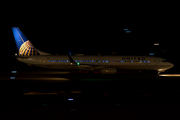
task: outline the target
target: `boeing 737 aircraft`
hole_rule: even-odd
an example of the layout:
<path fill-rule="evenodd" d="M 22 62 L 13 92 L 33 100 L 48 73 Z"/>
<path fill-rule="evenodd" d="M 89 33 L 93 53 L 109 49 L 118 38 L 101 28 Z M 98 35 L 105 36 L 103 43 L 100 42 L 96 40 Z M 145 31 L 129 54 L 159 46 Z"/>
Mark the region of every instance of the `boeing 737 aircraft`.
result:
<path fill-rule="evenodd" d="M 114 74 L 119 70 L 137 70 L 141 71 L 142 70 L 151 70 L 156 71 L 159 73 L 171 68 L 174 66 L 172 63 L 165 61 L 167 60 L 162 58 L 151 56 L 102 56 L 98 55 L 96 56 L 76 55 L 70 55 L 72 54 L 66 55 L 51 55 L 51 54 L 40 51 L 34 47 L 31 43 L 20 30 L 18 27 L 13 27 L 12 29 L 14 37 L 17 47 L 18 51 L 18 55 L 16 56 L 18 61 L 23 62 L 29 65 L 32 65 L 45 68 L 54 69 L 59 69 L 64 70 L 62 69 L 69 70 L 91 70 L 89 71 L 97 70 L 101 71 L 102 74 Z"/>

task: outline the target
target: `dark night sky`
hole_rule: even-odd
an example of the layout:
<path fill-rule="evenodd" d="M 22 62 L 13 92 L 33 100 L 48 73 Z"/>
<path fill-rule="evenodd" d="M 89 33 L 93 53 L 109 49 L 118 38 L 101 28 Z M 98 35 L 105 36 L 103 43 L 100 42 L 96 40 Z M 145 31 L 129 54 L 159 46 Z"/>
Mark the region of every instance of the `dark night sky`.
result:
<path fill-rule="evenodd" d="M 78 19 L 72 20 L 74 19 L 69 20 L 58 18 L 59 19 L 54 18 L 47 23 L 42 21 L 45 20 L 42 18 L 36 21 L 32 21 L 31 23 L 24 23 L 12 25 L 13 26 L 18 26 L 21 30 L 37 49 L 54 54 L 58 53 L 61 54 L 67 54 L 68 48 L 74 53 L 97 54 L 98 52 L 104 54 L 111 54 L 111 52 L 116 51 L 120 54 L 147 54 L 152 51 L 158 49 L 172 50 L 176 44 L 174 43 L 177 36 L 174 35 L 176 31 L 168 24 L 168 25 L 153 23 L 138 23 L 131 22 L 130 20 L 121 22 L 120 19 L 107 19 L 103 17 L 99 17 L 95 21 L 92 16 L 90 19 L 88 18 L 82 20 L 82 17 L 78 17 Z M 7 25 L 6 31 L 8 35 L 8 42 L 12 43 L 11 46 L 14 49 L 8 52 L 15 52 L 16 48 L 14 40 L 11 29 L 11 26 Z M 126 34 L 123 30 L 124 28 L 128 28 L 131 30 L 131 34 Z M 159 42 L 160 44 L 159 48 L 152 45 L 156 42 Z"/>
<path fill-rule="evenodd" d="M 3 35 L 2 40 L 6 46 L 7 44 L 9 49 L 2 53 L 8 55 L 13 55 L 16 51 L 16 47 L 11 28 L 15 26 L 20 28 L 21 30 L 36 48 L 42 51 L 51 53 L 52 54 L 67 54 L 69 47 L 73 53 L 80 53 L 97 55 L 98 53 L 105 54 L 110 54 L 115 51 L 120 55 L 148 55 L 148 53 L 158 50 L 158 56 L 161 56 L 172 59 L 178 58 L 177 53 L 179 53 L 178 46 L 178 37 L 179 30 L 178 17 L 176 12 L 176 8 L 167 8 L 165 9 L 158 6 L 154 7 L 153 10 L 145 7 L 139 10 L 131 9 L 121 9 L 112 6 L 110 7 L 100 8 L 102 7 L 97 8 L 88 6 L 80 7 L 68 7 L 64 9 L 59 6 L 56 6 L 49 8 L 41 6 L 41 10 L 36 6 L 32 9 L 28 10 L 25 14 L 21 12 L 23 8 L 19 8 L 17 7 L 16 11 L 13 10 L 11 14 L 6 14 L 3 24 L 4 29 L 2 33 Z M 131 30 L 131 34 L 126 34 L 123 30 L 124 28 L 128 28 Z M 154 42 L 159 42 L 161 46 L 153 46 Z M 167 52 L 162 53 L 161 50 L 167 50 Z M 26 10 L 29 8 L 27 6 Z"/>

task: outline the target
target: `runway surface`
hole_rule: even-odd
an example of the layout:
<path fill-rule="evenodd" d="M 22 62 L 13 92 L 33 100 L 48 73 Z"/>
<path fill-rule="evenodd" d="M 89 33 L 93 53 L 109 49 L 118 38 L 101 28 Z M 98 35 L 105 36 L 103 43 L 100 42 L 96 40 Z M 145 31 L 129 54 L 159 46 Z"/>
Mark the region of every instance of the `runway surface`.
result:
<path fill-rule="evenodd" d="M 29 119 L 37 119 L 41 118 L 46 119 L 71 119 L 75 118 L 80 119 L 112 119 L 116 118 L 131 119 L 157 119 L 168 118 L 173 119 L 180 118 L 179 114 L 180 110 L 180 78 L 179 74 L 162 74 L 158 75 L 144 74 L 129 74 L 103 75 L 96 73 L 83 72 L 79 73 L 75 71 L 72 72 L 68 71 L 21 71 L 12 70 L 8 71 L 1 71 L 0 86 L 1 93 L 0 102 L 0 117 L 8 119 L 16 118 L 23 119 L 28 116 Z"/>

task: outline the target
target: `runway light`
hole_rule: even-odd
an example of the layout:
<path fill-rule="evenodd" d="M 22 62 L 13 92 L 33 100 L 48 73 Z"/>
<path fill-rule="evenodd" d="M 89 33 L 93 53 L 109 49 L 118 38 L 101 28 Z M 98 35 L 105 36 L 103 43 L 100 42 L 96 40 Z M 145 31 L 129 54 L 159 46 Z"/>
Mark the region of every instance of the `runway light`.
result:
<path fill-rule="evenodd" d="M 75 109 L 71 109 L 70 111 L 75 111 Z"/>
<path fill-rule="evenodd" d="M 131 31 L 126 31 L 126 33 L 131 33 Z"/>
<path fill-rule="evenodd" d="M 70 93 L 82 93 L 82 91 L 70 91 Z"/>
<path fill-rule="evenodd" d="M 149 55 L 154 55 L 154 53 L 149 53 Z"/>
<path fill-rule="evenodd" d="M 17 71 L 12 71 L 12 73 L 17 73 Z"/>
<path fill-rule="evenodd" d="M 121 106 L 123 104 L 117 104 L 115 105 Z"/>
<path fill-rule="evenodd" d="M 128 29 L 124 29 L 124 31 L 130 30 Z"/>
<path fill-rule="evenodd" d="M 73 101 L 73 98 L 69 98 L 68 101 Z"/>
<path fill-rule="evenodd" d="M 49 104 L 42 104 L 42 106 L 47 106 Z"/>
<path fill-rule="evenodd" d="M 154 45 L 159 45 L 159 43 L 154 43 Z"/>

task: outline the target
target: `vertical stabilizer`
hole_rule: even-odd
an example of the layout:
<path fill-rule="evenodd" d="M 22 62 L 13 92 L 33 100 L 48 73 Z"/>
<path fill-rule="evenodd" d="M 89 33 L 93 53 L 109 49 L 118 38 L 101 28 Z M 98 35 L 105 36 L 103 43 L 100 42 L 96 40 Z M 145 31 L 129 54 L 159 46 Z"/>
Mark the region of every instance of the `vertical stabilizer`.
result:
<path fill-rule="evenodd" d="M 18 51 L 19 56 L 25 56 L 40 55 L 50 55 L 49 53 L 41 52 L 43 54 L 40 54 L 40 51 L 37 50 L 25 36 L 18 27 L 12 27 L 12 29 L 14 37 Z"/>

